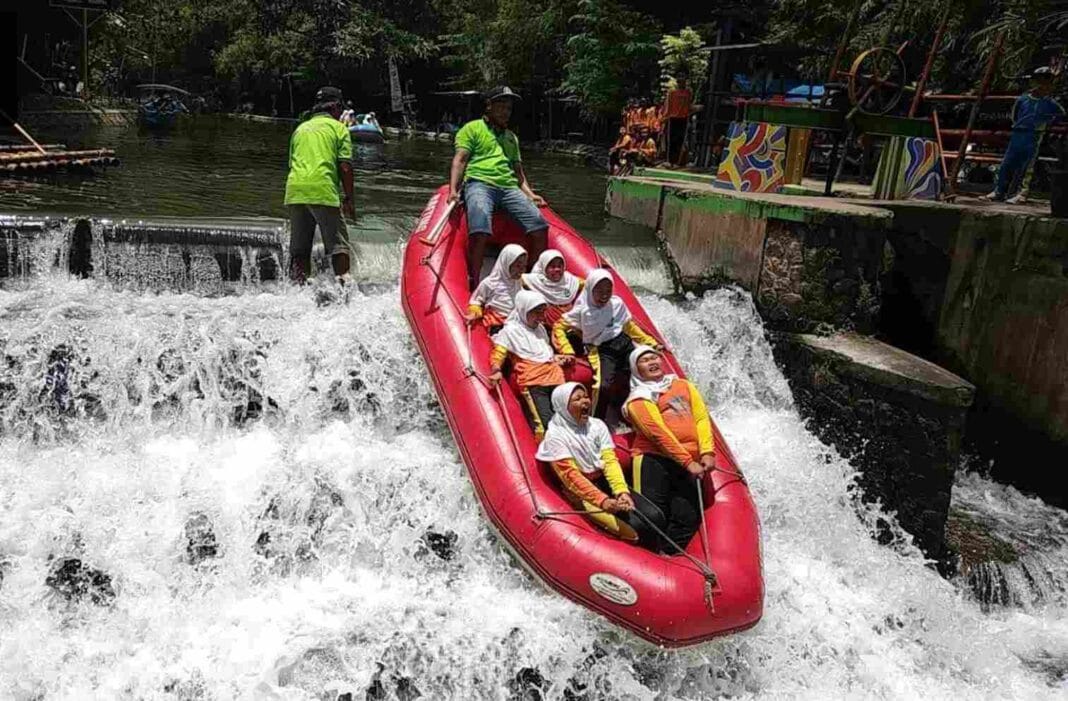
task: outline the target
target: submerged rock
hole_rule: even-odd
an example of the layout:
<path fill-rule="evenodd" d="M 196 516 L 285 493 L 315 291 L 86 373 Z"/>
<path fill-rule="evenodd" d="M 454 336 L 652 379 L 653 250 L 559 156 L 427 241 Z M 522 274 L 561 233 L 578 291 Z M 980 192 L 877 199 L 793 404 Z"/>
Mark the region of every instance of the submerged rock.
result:
<path fill-rule="evenodd" d="M 421 539 L 423 544 L 438 557 L 444 561 L 448 561 L 452 560 L 456 553 L 456 548 L 458 541 L 458 535 L 449 529 L 443 532 L 438 532 L 428 529 L 423 535 Z"/>
<path fill-rule="evenodd" d="M 202 512 L 194 512 L 185 523 L 184 531 L 186 540 L 186 559 L 189 564 L 196 565 L 204 561 L 218 556 L 218 546 L 210 518 Z"/>
<path fill-rule="evenodd" d="M 518 671 L 509 684 L 510 689 L 512 693 L 510 698 L 519 701 L 542 701 L 548 684 L 538 669 L 530 667 L 524 667 Z"/>
<path fill-rule="evenodd" d="M 413 701 L 423 695 L 410 678 L 393 674 L 388 676 L 388 680 L 383 680 L 385 665 L 378 663 L 378 670 L 366 692 L 365 701 L 383 701 L 387 699 L 396 699 L 400 701 Z M 341 701 L 347 697 L 349 701 L 353 701 L 351 694 L 342 694 L 337 701 Z"/>
<path fill-rule="evenodd" d="M 1019 592 L 1014 592 L 1003 568 L 1018 561 L 1021 555 L 1014 546 L 993 534 L 990 529 L 960 510 L 952 510 L 946 524 L 946 545 L 953 555 L 948 574 L 955 574 L 985 609 L 997 605 L 1020 605 Z"/>
<path fill-rule="evenodd" d="M 77 557 L 66 557 L 55 560 L 44 583 L 68 602 L 81 601 L 87 597 L 92 604 L 104 606 L 109 605 L 113 602 L 115 595 L 110 575 L 99 569 L 88 566 Z"/>
<path fill-rule="evenodd" d="M 322 480 L 316 479 L 314 489 L 307 500 L 298 498 L 289 499 L 280 494 L 271 498 L 260 519 L 262 528 L 253 547 L 258 554 L 272 561 L 272 569 L 281 574 L 288 573 L 297 562 L 316 560 L 316 548 L 321 545 L 328 520 L 340 509 L 344 508 L 344 498 L 333 486 Z"/>

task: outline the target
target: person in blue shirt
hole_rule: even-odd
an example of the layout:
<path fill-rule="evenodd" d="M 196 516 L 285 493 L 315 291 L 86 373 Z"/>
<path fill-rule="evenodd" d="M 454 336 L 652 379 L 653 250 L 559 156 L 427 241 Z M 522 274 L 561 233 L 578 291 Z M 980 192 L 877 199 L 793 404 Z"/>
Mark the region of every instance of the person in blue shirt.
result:
<path fill-rule="evenodd" d="M 1052 96 L 1055 76 L 1048 67 L 1041 67 L 1032 72 L 1030 90 L 1017 98 L 1012 110 L 1013 124 L 1009 144 L 998 171 L 995 190 L 979 199 L 998 201 L 1006 201 L 1012 205 L 1023 200 L 1017 193 L 1020 189 L 1027 171 L 1033 161 L 1045 130 L 1049 125 L 1065 115 L 1065 108 Z"/>

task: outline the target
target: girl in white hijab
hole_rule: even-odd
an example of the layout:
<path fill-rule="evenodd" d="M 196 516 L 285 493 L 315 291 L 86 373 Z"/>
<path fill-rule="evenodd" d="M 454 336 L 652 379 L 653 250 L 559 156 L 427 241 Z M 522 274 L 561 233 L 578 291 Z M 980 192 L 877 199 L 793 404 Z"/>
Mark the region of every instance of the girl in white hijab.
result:
<path fill-rule="evenodd" d="M 521 277 L 526 268 L 527 254 L 524 248 L 517 244 L 510 244 L 503 247 L 489 275 L 479 283 L 471 296 L 466 319 L 470 325 L 481 319 L 486 327 L 492 330 L 503 325 L 514 307 L 514 300 L 522 286 Z"/>
<path fill-rule="evenodd" d="M 613 276 L 608 270 L 600 268 L 592 271 L 587 278 L 583 292 L 575 306 L 561 317 L 553 328 L 553 340 L 560 353 L 571 356 L 575 352 L 568 337 L 568 332 L 575 332 L 580 336 L 595 374 L 593 389 L 596 416 L 606 416 L 609 400 L 622 393 L 616 385 L 624 385 L 629 378 L 628 357 L 636 343 L 661 348 L 659 342 L 643 330 L 632 319 L 629 311 L 621 299 L 613 294 Z"/>
<path fill-rule="evenodd" d="M 631 391 L 624 404 L 624 413 L 636 433 L 632 446 L 634 489 L 664 513 L 666 518 L 665 533 L 675 542 L 683 546 L 692 538 L 700 522 L 700 502 L 694 480 L 715 467 L 715 446 L 711 420 L 701 395 L 692 383 L 668 372 L 660 353 L 648 346 L 638 346 L 630 355 Z"/>
<path fill-rule="evenodd" d="M 639 532 L 629 523 L 635 502 L 626 483 L 608 427 L 601 420 L 591 417 L 591 403 L 584 386 L 575 382 L 568 382 L 556 388 L 552 394 L 553 415 L 544 438 L 537 450 L 536 459 L 549 463 L 560 480 L 570 501 L 582 507 L 597 525 L 626 540 L 637 541 Z"/>
<path fill-rule="evenodd" d="M 546 313 L 546 323 L 550 326 L 556 323 L 562 314 L 570 310 L 576 301 L 584 283 L 582 279 L 566 271 L 566 262 L 561 252 L 555 249 L 548 249 L 540 255 L 531 272 L 522 276 L 523 285 L 528 289 L 541 293 L 549 306 Z"/>
<path fill-rule="evenodd" d="M 553 389 L 565 382 L 563 367 L 573 361 L 572 357 L 555 354 L 543 323 L 547 302 L 539 292 L 523 290 L 516 295 L 514 308 L 501 330 L 492 336 L 493 346 L 490 356 L 490 381 L 494 386 L 502 380 L 504 363 L 510 360 L 512 376 L 525 404 L 536 438 L 540 440 L 553 414 L 551 396 Z"/>

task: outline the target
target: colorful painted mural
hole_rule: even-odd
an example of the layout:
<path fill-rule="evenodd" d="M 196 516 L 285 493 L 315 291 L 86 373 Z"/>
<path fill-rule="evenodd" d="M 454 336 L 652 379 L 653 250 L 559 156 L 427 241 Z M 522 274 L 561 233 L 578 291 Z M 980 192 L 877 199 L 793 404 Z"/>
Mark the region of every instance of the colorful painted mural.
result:
<path fill-rule="evenodd" d="M 942 186 L 941 159 L 936 141 L 921 137 L 894 137 L 887 141 L 880 159 L 873 186 L 873 196 L 879 199 L 921 199 L 934 200 L 940 197 Z"/>
<path fill-rule="evenodd" d="M 784 163 L 786 155 L 787 127 L 760 122 L 732 122 L 727 134 L 727 145 L 718 167 L 715 186 L 719 188 L 747 192 L 780 192 L 784 182 Z"/>

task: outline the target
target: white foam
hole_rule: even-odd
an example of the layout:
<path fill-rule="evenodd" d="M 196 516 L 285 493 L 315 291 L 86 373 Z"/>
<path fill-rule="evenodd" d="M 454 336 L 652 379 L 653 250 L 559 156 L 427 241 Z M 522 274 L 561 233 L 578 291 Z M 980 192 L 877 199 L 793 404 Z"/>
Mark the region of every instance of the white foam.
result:
<path fill-rule="evenodd" d="M 391 698 L 408 682 L 426 698 L 504 698 L 516 692 L 520 669 L 538 669 L 547 698 L 561 698 L 567 685 L 586 684 L 590 698 L 873 698 L 1064 698 L 1068 634 L 1063 597 L 1029 608 L 984 610 L 964 592 L 929 569 L 905 533 L 889 548 L 868 536 L 878 513 L 854 499 L 852 468 L 803 427 L 747 295 L 725 290 L 679 306 L 650 296 L 643 300 L 707 398 L 752 487 L 762 519 L 767 592 L 765 621 L 747 633 L 683 651 L 656 651 L 536 583 L 505 553 L 489 530 L 435 404 L 431 387 L 401 315 L 396 287 L 318 308 L 314 288 L 211 298 L 188 294 L 137 295 L 98 284 L 51 277 L 0 292 L 0 359 L 0 428 L 0 559 L 8 563 L 0 594 L 0 698 L 320 698 L 347 691 L 362 699 L 375 679 Z M 63 604 L 44 586 L 49 556 L 74 555 L 110 574 L 117 594 L 112 608 Z M 972 509 L 1016 514 L 1015 528 L 1041 530 L 1051 515 L 1047 507 L 966 478 L 963 482 Z M 184 523 L 196 511 L 211 518 L 220 556 L 194 568 L 185 561 Z M 73 349 L 67 375 L 73 411 L 61 414 L 44 388 L 51 351 L 62 343 Z M 457 533 L 456 558 L 443 562 L 420 542 L 426 529 Z M 235 424 L 232 416 L 256 395 L 274 400 L 264 419 Z M 257 552 L 256 542 L 269 532 L 270 560 Z"/>

